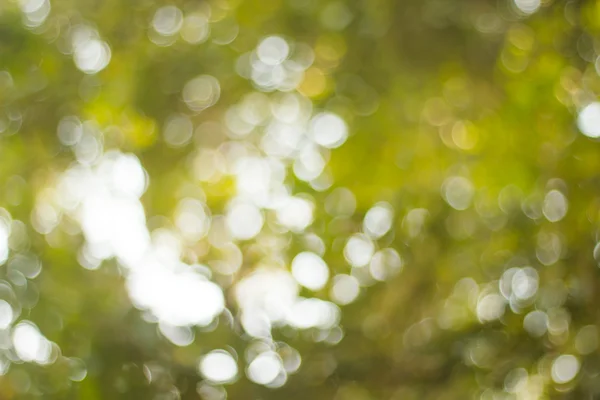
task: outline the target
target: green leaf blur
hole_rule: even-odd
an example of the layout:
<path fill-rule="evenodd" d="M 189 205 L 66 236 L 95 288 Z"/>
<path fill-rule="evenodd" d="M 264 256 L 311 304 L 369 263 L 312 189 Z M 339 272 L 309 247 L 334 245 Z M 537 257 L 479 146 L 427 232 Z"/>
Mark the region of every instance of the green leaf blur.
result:
<path fill-rule="evenodd" d="M 600 399 L 599 307 L 600 291 L 600 2 L 592 0 L 267 0 L 1 0 L 0 9 L 0 399 L 332 399 L 337 400 Z"/>

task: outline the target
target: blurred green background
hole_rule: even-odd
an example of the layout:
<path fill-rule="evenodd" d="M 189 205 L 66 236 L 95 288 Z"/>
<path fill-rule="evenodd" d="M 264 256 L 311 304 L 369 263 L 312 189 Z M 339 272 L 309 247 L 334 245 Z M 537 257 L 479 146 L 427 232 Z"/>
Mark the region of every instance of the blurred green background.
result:
<path fill-rule="evenodd" d="M 600 1 L 590 0 L 186 0 L 1 0 L 0 17 L 0 399 L 332 399 L 339 400 L 482 399 L 600 399 L 599 311 L 600 213 Z"/>

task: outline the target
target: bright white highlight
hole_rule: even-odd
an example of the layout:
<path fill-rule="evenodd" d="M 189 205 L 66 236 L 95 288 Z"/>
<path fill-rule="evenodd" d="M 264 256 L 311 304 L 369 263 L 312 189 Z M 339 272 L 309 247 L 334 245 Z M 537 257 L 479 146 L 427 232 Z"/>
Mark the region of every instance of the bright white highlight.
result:
<path fill-rule="evenodd" d="M 337 303 L 341 305 L 345 305 L 350 303 L 354 301 L 358 296 L 360 292 L 359 282 L 355 277 L 343 274 L 341 274 L 334 277 L 333 284 L 330 295 L 333 300 Z"/>
<path fill-rule="evenodd" d="M 482 323 L 495 320 L 503 316 L 505 311 L 505 299 L 501 295 L 497 294 L 489 294 L 480 298 L 477 304 L 476 312 L 479 319 Z"/>
<path fill-rule="evenodd" d="M 292 274 L 299 284 L 311 290 L 316 291 L 322 289 L 328 281 L 329 275 L 329 269 L 323 259 L 314 253 L 310 252 L 301 252 L 292 260 Z"/>
<path fill-rule="evenodd" d="M 281 360 L 277 354 L 271 351 L 262 353 L 255 358 L 249 365 L 246 372 L 249 379 L 258 384 L 267 385 L 273 382 L 282 371 L 283 373 Z"/>
<path fill-rule="evenodd" d="M 204 277 L 185 268 L 180 272 L 167 269 L 160 265 L 147 264 L 145 268 L 134 272 L 128 280 L 128 287 L 133 301 L 140 308 L 151 309 L 158 319 L 170 325 L 177 326 L 199 325 L 204 326 L 209 324 L 224 308 L 224 300 L 222 292 L 219 286 L 209 281 Z"/>
<path fill-rule="evenodd" d="M 288 43 L 282 38 L 278 36 L 269 36 L 261 41 L 257 48 L 257 54 L 260 60 L 264 63 L 271 66 L 280 64 L 288 57 L 290 49 Z"/>
<path fill-rule="evenodd" d="M 575 356 L 571 355 L 561 355 L 554 361 L 552 365 L 551 374 L 553 381 L 559 384 L 567 383 L 574 379 L 578 373 L 580 368 L 580 362 Z"/>
<path fill-rule="evenodd" d="M 388 203 L 382 202 L 384 203 L 379 203 L 374 206 L 366 213 L 363 224 L 364 231 L 370 236 L 375 239 L 382 237 L 391 229 L 393 216 L 393 208 Z"/>
<path fill-rule="evenodd" d="M 205 378 L 215 383 L 227 383 L 234 380 L 238 372 L 237 364 L 235 360 L 228 351 L 220 350 L 214 350 L 202 357 L 202 358 L 199 364 L 199 371 Z"/>
<path fill-rule="evenodd" d="M 125 269 L 130 297 L 137 308 L 148 309 L 164 326 L 185 327 L 196 325 L 207 326 L 224 308 L 224 297 L 220 287 L 207 279 L 203 266 L 185 264 L 180 260 L 181 244 L 173 233 L 166 230 L 151 236 L 146 225 L 144 209 L 139 199 L 147 187 L 146 174 L 137 157 L 113 151 L 105 153 L 95 167 L 75 166 L 65 172 L 61 178 L 57 188 L 61 206 L 79 222 L 86 240 L 79 257 L 80 264 L 89 269 L 97 269 L 104 259 L 115 257 Z M 202 204 L 192 199 L 182 201 L 179 210 L 180 218 L 175 221 L 185 238 L 197 238 L 205 234 L 209 221 Z M 165 333 L 169 339 L 183 345 L 189 341 L 189 335 L 181 335 L 181 330 L 166 329 Z M 181 222 L 181 215 L 195 216 L 186 222 Z"/>
<path fill-rule="evenodd" d="M 532 14 L 538 10 L 541 5 L 541 0 L 514 0 L 515 4 L 519 10 L 525 14 Z"/>
<path fill-rule="evenodd" d="M 311 224 L 313 220 L 313 210 L 314 206 L 312 202 L 300 197 L 290 196 L 285 198 L 277 208 L 276 214 L 279 223 L 284 226 L 295 232 L 301 232 Z"/>
<path fill-rule="evenodd" d="M 253 204 L 240 202 L 232 205 L 229 209 L 226 215 L 226 223 L 229 230 L 236 239 L 243 240 L 248 240 L 253 238 L 261 231 L 264 221 L 263 213 Z"/>
<path fill-rule="evenodd" d="M 375 245 L 366 235 L 360 234 L 355 234 L 348 240 L 344 249 L 344 256 L 350 265 L 354 267 L 362 267 L 366 265 L 370 262 L 375 250 Z"/>
<path fill-rule="evenodd" d="M 327 148 L 336 148 L 342 145 L 346 141 L 348 134 L 348 129 L 346 124 L 342 118 L 335 114 L 326 112 L 315 115 L 311 121 L 309 133 L 312 139 L 318 144 Z"/>
<path fill-rule="evenodd" d="M 4 300 L 0 300 L 0 329 L 5 329 L 9 327 L 13 319 L 14 315 L 13 310 L 10 304 Z"/>
<path fill-rule="evenodd" d="M 87 74 L 94 74 L 99 72 L 105 68 L 109 63 L 111 58 L 111 51 L 109 45 L 100 39 L 98 34 L 94 29 L 84 26 L 79 26 L 75 28 L 71 38 L 74 62 L 78 69 Z"/>
<path fill-rule="evenodd" d="M 596 138 L 600 137 L 600 102 L 594 102 L 584 107 L 580 112 L 578 116 L 577 123 L 579 130 L 586 136 L 592 138 Z"/>
<path fill-rule="evenodd" d="M 36 325 L 28 321 L 21 322 L 13 329 L 12 336 L 13 345 L 18 357 L 25 362 L 35 362 L 39 364 L 46 364 L 51 363 L 52 345 L 39 331 Z"/>
<path fill-rule="evenodd" d="M 40 26 L 47 18 L 50 12 L 51 8 L 50 2 L 47 0 L 20 0 L 19 5 L 23 14 L 23 21 L 24 25 L 30 28 L 34 28 Z"/>

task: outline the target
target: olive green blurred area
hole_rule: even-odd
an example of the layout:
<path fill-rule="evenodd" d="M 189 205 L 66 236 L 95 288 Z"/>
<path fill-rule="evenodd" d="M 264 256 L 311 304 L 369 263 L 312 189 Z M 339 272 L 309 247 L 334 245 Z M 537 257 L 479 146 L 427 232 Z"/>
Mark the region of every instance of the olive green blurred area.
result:
<path fill-rule="evenodd" d="M 0 399 L 189 399 L 480 400 L 600 399 L 600 244 L 600 1 L 590 0 L 0 0 Z"/>

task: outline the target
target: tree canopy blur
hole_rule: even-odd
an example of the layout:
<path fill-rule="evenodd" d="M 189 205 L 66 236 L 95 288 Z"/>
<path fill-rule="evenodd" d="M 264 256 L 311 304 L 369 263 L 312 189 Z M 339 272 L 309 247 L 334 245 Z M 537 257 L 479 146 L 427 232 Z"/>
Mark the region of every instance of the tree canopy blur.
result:
<path fill-rule="evenodd" d="M 354 400 L 599 398 L 600 394 L 599 312 L 600 212 L 600 2 L 592 0 L 267 0 L 2 0 L 0 4 L 0 399 L 316 399 Z"/>

